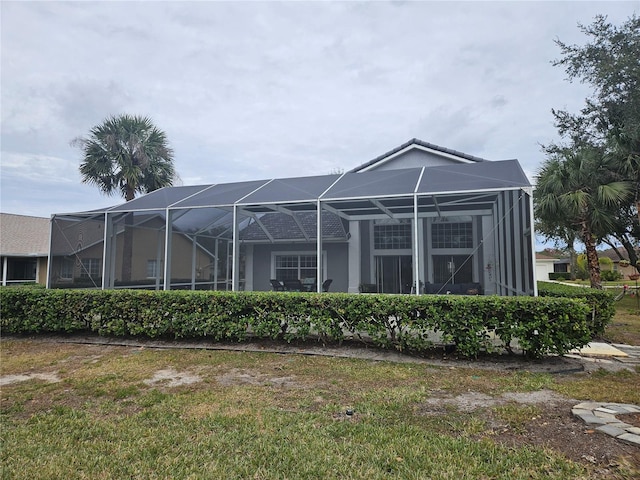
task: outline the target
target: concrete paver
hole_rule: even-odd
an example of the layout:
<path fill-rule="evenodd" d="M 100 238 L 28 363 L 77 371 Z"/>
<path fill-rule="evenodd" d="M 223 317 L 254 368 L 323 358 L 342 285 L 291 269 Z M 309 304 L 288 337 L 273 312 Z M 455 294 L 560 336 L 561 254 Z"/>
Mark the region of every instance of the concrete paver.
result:
<path fill-rule="evenodd" d="M 588 426 L 593 426 L 595 430 L 606 434 L 625 442 L 640 446 L 640 429 L 617 419 L 615 415 L 640 412 L 640 407 L 636 405 L 611 403 L 583 402 L 574 406 L 571 413 L 576 417 L 582 419 Z"/>

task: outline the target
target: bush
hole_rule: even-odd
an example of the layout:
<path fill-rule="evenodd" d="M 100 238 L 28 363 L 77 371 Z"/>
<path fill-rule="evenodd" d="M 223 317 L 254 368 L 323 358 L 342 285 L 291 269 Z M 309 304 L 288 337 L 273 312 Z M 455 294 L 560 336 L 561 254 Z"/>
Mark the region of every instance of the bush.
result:
<path fill-rule="evenodd" d="M 570 274 L 567 272 L 549 272 L 548 274 L 549 280 L 553 280 L 562 281 L 567 280 L 567 278 Z"/>
<path fill-rule="evenodd" d="M 606 271 L 601 271 L 601 279 L 604 281 L 617 281 L 622 279 L 622 275 L 617 271 L 609 270 L 604 270 Z"/>
<path fill-rule="evenodd" d="M 312 333 L 324 341 L 341 342 L 347 334 L 373 342 L 376 346 L 423 353 L 432 346 L 428 334 L 433 331 L 440 332 L 445 342 L 453 344 L 461 355 L 475 358 L 482 350 L 490 351 L 494 349 L 491 333 L 502 342 L 501 348 L 510 351 L 512 340 L 516 337 L 528 355 L 536 357 L 549 353 L 560 354 L 588 343 L 593 333 L 587 320 L 589 309 L 585 302 L 557 295 L 552 298 L 430 295 L 357 295 L 337 293 L 241 292 L 98 290 L 44 290 L 20 288 L 1 288 L 0 293 L 0 326 L 5 333 L 67 332 L 91 331 L 102 335 L 177 338 L 209 338 L 215 341 L 242 341 L 250 335 L 254 338 L 281 339 L 285 341 L 304 340 Z"/>
<path fill-rule="evenodd" d="M 603 334 L 606 327 L 614 316 L 615 312 L 614 296 L 610 292 L 582 287 L 556 284 L 547 282 L 538 282 L 538 292 L 541 297 L 562 297 L 578 299 L 583 301 L 589 306 L 590 312 L 588 321 L 593 337 Z"/>

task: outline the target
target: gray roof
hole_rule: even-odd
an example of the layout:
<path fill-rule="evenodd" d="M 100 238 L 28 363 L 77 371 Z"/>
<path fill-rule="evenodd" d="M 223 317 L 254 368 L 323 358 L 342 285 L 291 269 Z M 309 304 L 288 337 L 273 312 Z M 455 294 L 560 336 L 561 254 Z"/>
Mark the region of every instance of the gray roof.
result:
<path fill-rule="evenodd" d="M 276 212 L 260 215 L 259 222 L 255 221 L 241 231 L 240 236 L 241 240 L 258 242 L 270 240 L 266 232 L 270 235 L 274 241 L 304 241 L 315 240 L 317 232 L 317 214 L 313 212 L 294 212 L 290 214 Z M 347 236 L 343 223 L 337 215 L 325 211 L 322 215 L 322 236 L 324 240 L 338 240 L 347 241 Z"/>
<path fill-rule="evenodd" d="M 49 249 L 50 219 L 48 218 L 0 213 L 0 254 L 4 256 L 47 256 Z"/>
<path fill-rule="evenodd" d="M 356 167 L 348 171 L 355 173 L 367 168 L 403 150 L 412 145 L 416 145 L 447 154 L 454 155 L 463 159 L 478 162 L 483 162 L 488 160 L 482 158 L 464 153 L 456 150 L 443 147 L 414 138 L 407 142 L 367 162 Z"/>
<path fill-rule="evenodd" d="M 276 179 L 186 187 L 167 187 L 111 208 L 107 208 L 102 212 L 155 211 L 168 209 L 211 208 L 229 209 L 234 206 L 249 208 L 255 213 L 264 206 L 277 204 L 300 205 L 305 204 L 314 209 L 317 201 L 328 202 L 347 199 L 367 199 L 389 197 L 405 197 L 459 193 L 469 193 L 523 188 L 532 186 L 516 159 L 500 161 L 407 168 L 382 171 L 375 170 L 357 173 Z M 84 213 L 100 214 L 99 210 Z"/>

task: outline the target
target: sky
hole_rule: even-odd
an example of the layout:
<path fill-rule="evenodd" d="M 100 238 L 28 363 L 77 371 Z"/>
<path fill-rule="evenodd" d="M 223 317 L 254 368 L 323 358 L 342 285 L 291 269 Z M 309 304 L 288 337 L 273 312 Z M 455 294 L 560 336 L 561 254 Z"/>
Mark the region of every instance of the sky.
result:
<path fill-rule="evenodd" d="M 181 186 L 334 173 L 358 166 L 414 138 L 491 160 L 518 159 L 532 181 L 544 158 L 540 146 L 558 140 L 551 108 L 579 111 L 590 91 L 586 85 L 566 81 L 566 72 L 550 63 L 561 54 L 554 40 L 581 45 L 587 40 L 576 25 L 591 23 L 596 14 L 605 14 L 615 25 L 640 12 L 640 2 L 176 2 L 38 2 L 1 1 L 0 106 L 1 119 L 0 204 L 1 212 L 48 217 L 55 213 L 79 212 L 122 203 L 122 198 L 103 196 L 95 186 L 83 184 L 78 170 L 82 154 L 71 142 L 111 115 L 128 114 L 148 116 L 169 138 Z"/>

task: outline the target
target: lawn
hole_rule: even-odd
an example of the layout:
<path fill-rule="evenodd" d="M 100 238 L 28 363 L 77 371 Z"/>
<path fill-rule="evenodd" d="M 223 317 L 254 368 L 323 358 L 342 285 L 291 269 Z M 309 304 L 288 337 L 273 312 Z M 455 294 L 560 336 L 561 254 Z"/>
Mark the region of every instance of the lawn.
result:
<path fill-rule="evenodd" d="M 640 345 L 640 297 L 634 293 L 633 295 L 629 294 L 625 295 L 616 302 L 616 313 L 612 321 L 606 330 L 603 336 L 605 340 L 616 343 L 621 343 L 633 345 Z M 616 295 L 620 294 L 622 290 L 612 290 Z"/>
<path fill-rule="evenodd" d="M 552 374 L 529 371 L 490 370 L 412 363 L 397 363 L 300 355 L 62 344 L 34 339 L 1 339 L 2 479 L 200 478 L 251 479 L 383 478 L 430 479 L 633 478 L 640 473 L 640 451 L 604 435 L 588 430 L 568 413 L 575 398 L 640 404 L 639 371 Z M 542 398 L 537 404 L 514 401 L 523 395 Z"/>

